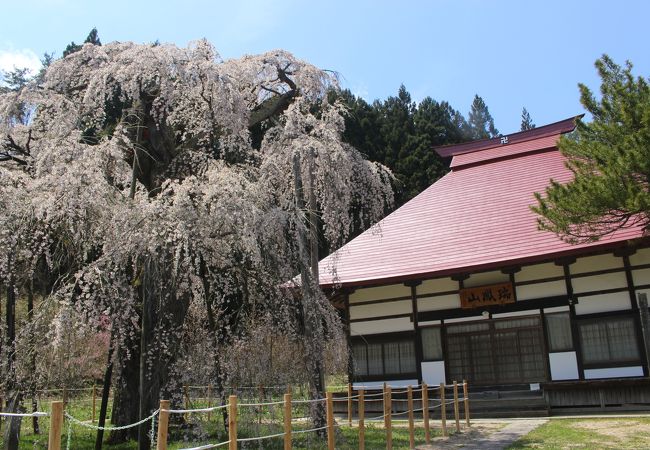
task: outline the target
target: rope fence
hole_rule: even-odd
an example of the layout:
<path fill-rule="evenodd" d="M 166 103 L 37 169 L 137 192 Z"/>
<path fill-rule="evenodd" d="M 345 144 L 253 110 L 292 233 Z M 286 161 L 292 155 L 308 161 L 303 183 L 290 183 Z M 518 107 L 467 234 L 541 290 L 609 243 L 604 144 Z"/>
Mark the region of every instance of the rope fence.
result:
<path fill-rule="evenodd" d="M 71 449 L 73 426 L 87 429 L 113 431 L 129 429 L 151 422 L 149 437 L 156 450 L 168 450 L 170 415 L 212 414 L 220 411 L 227 414 L 227 440 L 181 449 L 186 450 L 204 450 L 223 447 L 232 450 L 237 450 L 239 444 L 283 438 L 285 450 L 292 450 L 292 436 L 314 433 L 327 437 L 328 450 L 335 449 L 336 428 L 341 425 L 334 420 L 334 403 L 347 402 L 347 414 L 338 417 L 350 427 L 357 427 L 359 449 L 365 449 L 366 423 L 383 422 L 386 446 L 389 450 L 393 444 L 393 426 L 395 422 L 408 422 L 409 446 L 415 448 L 415 414 L 422 419 L 426 444 L 431 444 L 431 429 L 430 412 L 438 410 L 440 415 L 440 432 L 444 438 L 449 434 L 447 423 L 447 407 L 453 407 L 453 417 L 456 434 L 461 431 L 461 406 L 467 428 L 471 426 L 470 419 L 468 385 L 464 380 L 461 384 L 455 381 L 449 385 L 430 386 L 424 384 L 395 389 L 385 383 L 382 388 L 372 387 L 367 390 L 347 385 L 347 395 L 337 394 L 336 399 L 331 391 L 324 398 L 306 399 L 293 399 L 291 391 L 284 394 L 281 401 L 238 402 L 238 395 L 230 395 L 226 404 L 199 408 L 170 409 L 170 400 L 161 400 L 159 408 L 143 419 L 129 425 L 100 427 L 94 424 L 94 411 L 92 421 L 79 419 L 66 410 L 64 401 L 51 401 L 51 412 L 13 413 L 0 411 L 0 416 L 15 417 L 50 417 L 48 450 L 60 450 L 64 420 L 67 424 L 67 438 L 66 449 Z M 238 424 L 245 416 L 245 410 L 263 411 L 280 411 L 282 418 L 278 418 L 275 429 L 256 435 L 238 435 Z M 318 403 L 325 403 L 325 425 L 308 428 L 303 427 L 312 417 L 294 415 L 294 409 L 300 405 L 312 407 Z M 382 414 L 366 418 L 366 404 L 374 405 L 382 401 Z M 189 407 L 190 401 L 186 396 L 184 403 Z M 356 421 L 352 420 L 356 409 Z"/>

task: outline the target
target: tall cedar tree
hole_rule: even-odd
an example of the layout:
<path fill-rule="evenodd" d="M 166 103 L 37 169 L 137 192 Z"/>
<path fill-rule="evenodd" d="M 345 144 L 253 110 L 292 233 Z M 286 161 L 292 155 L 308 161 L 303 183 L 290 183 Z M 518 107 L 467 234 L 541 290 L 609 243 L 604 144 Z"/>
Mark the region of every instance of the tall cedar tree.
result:
<path fill-rule="evenodd" d="M 578 120 L 575 132 L 559 141 L 559 149 L 567 158 L 567 164 L 575 176 L 574 180 L 566 184 L 553 182 L 543 195 L 536 194 L 538 205 L 532 208 L 539 216 L 538 222 L 540 229 L 553 231 L 568 242 L 594 241 L 621 228 L 640 226 L 647 231 L 650 226 L 650 193 L 648 188 L 650 180 L 650 90 L 647 80 L 632 74 L 632 65 L 629 61 L 622 67 L 614 63 L 610 57 L 603 55 L 595 64 L 601 80 L 600 99 L 596 98 L 589 88 L 583 84 L 579 84 L 581 103 L 594 119 L 590 122 Z"/>
<path fill-rule="evenodd" d="M 536 126 L 532 121 L 531 117 L 529 113 L 525 107 L 522 109 L 521 122 L 521 126 L 520 130 L 523 131 L 534 129 Z"/>
<path fill-rule="evenodd" d="M 93 28 L 89 33 L 85 40 L 84 39 L 84 43 L 89 43 L 95 45 L 102 45 L 96 28 Z M 77 44 L 73 40 L 66 48 L 63 52 L 63 56 L 64 58 L 70 54 L 74 53 L 80 50 L 83 44 Z"/>
<path fill-rule="evenodd" d="M 475 95 L 468 117 L 468 127 L 470 139 L 475 140 L 497 137 L 499 133 L 494 124 L 494 121 L 484 100 L 480 96 Z"/>

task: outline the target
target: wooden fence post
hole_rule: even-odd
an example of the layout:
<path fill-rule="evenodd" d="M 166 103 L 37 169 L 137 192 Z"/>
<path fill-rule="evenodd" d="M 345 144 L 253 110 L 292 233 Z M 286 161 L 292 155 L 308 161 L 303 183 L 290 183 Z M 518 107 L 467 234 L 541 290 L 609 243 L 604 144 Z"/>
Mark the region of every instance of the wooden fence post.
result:
<path fill-rule="evenodd" d="M 358 392 L 359 397 L 358 410 L 358 416 L 359 438 L 359 450 L 365 450 L 365 423 L 364 416 L 365 412 L 364 397 L 364 390 L 360 389 Z"/>
<path fill-rule="evenodd" d="M 409 434 L 409 449 L 415 449 L 414 432 L 414 423 L 413 400 L 413 392 L 412 387 L 410 384 L 407 389 L 408 418 Z"/>
<path fill-rule="evenodd" d="M 93 385 L 92 392 L 92 415 L 91 422 L 93 423 L 95 422 L 96 414 L 96 387 L 97 386 Z"/>
<path fill-rule="evenodd" d="M 392 417 L 392 392 L 391 387 L 384 383 L 384 406 L 386 437 L 386 446 L 387 450 L 392 450 L 392 425 L 391 421 Z"/>
<path fill-rule="evenodd" d="M 50 425 L 48 443 L 48 450 L 61 450 L 61 433 L 63 425 L 63 409 L 64 405 L 63 401 L 52 401 L 51 404 L 50 421 Z"/>
<path fill-rule="evenodd" d="M 426 444 L 430 444 L 430 435 L 429 412 L 428 387 L 426 383 L 422 383 L 422 392 L 421 396 L 422 410 L 424 424 L 425 436 L 425 440 Z"/>
<path fill-rule="evenodd" d="M 229 442 L 229 450 L 237 450 L 237 395 L 229 395 L 229 415 L 228 420 Z"/>
<path fill-rule="evenodd" d="M 169 417 L 170 400 L 160 400 L 159 408 L 160 408 L 159 416 L 158 421 L 158 426 L 156 448 L 158 450 L 167 450 L 168 431 Z"/>
<path fill-rule="evenodd" d="M 459 434 L 460 430 L 459 411 L 458 383 L 455 380 L 453 384 L 454 407 L 454 416 L 455 420 L 456 430 Z"/>
<path fill-rule="evenodd" d="M 352 424 L 352 417 L 353 410 L 352 391 L 353 393 L 352 385 L 351 383 L 348 383 L 348 411 L 348 424 L 351 428 Z"/>
<path fill-rule="evenodd" d="M 466 380 L 463 380 L 463 387 L 464 409 L 464 414 L 466 422 L 467 427 L 471 426 L 470 422 L 469 401 L 468 389 L 468 385 Z"/>
<path fill-rule="evenodd" d="M 64 405 L 67 405 L 68 401 L 68 391 L 66 387 L 64 387 L 62 391 L 62 398 Z"/>
<path fill-rule="evenodd" d="M 326 404 L 327 412 L 326 410 L 327 424 L 327 434 L 328 450 L 335 450 L 335 437 L 334 424 L 333 407 L 333 403 L 332 392 L 326 392 Z"/>
<path fill-rule="evenodd" d="M 210 408 L 211 408 L 212 387 L 212 385 L 210 384 L 208 384 L 207 389 L 207 407 Z M 211 411 L 208 411 L 207 414 L 207 420 L 209 423 L 211 416 Z"/>
<path fill-rule="evenodd" d="M 440 386 L 440 390 L 441 412 L 441 422 L 442 434 L 443 438 L 448 436 L 447 432 L 446 423 L 446 411 L 445 388 L 445 384 L 441 382 Z"/>
<path fill-rule="evenodd" d="M 184 385 L 183 387 L 184 393 L 184 409 L 190 409 L 189 402 L 189 394 L 188 385 Z M 189 414 L 185 413 L 184 417 L 186 421 L 187 420 L 189 419 Z"/>
<path fill-rule="evenodd" d="M 292 394 L 287 392 L 284 396 L 284 450 L 292 450 L 292 437 L 291 433 L 292 429 Z"/>

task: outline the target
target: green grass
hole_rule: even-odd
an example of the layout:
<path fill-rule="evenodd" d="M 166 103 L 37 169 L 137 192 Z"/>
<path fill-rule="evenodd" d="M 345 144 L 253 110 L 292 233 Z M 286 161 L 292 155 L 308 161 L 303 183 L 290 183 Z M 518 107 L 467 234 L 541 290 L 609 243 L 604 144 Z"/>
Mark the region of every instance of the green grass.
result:
<path fill-rule="evenodd" d="M 650 418 L 646 417 L 618 418 L 613 417 L 612 418 L 566 419 L 553 419 L 520 439 L 507 448 L 511 450 L 528 448 L 543 449 L 637 449 L 650 448 Z"/>
<path fill-rule="evenodd" d="M 222 426 L 222 417 L 213 413 L 209 423 L 205 414 L 197 414 L 184 425 L 170 425 L 169 450 L 175 450 L 202 445 L 227 441 L 228 437 Z M 238 437 L 242 438 L 268 435 L 282 432 L 282 414 L 279 407 L 272 412 L 242 414 L 239 419 Z M 49 417 L 41 417 L 39 421 L 41 433 L 37 435 L 33 432 L 31 418 L 23 419 L 21 433 L 20 448 L 25 450 L 46 449 L 49 429 Z M 69 449 L 78 450 L 94 449 L 96 431 L 72 424 Z M 336 449 L 358 449 L 358 427 L 339 426 L 337 430 Z M 293 448 L 298 449 L 311 449 L 318 450 L 327 448 L 326 440 L 319 438 L 313 433 L 293 434 Z M 382 426 L 375 422 L 366 424 L 365 442 L 368 449 L 385 447 L 386 433 Z M 74 417 L 89 422 L 91 417 L 91 399 L 79 398 L 70 400 L 65 410 Z M 409 434 L 406 421 L 399 420 L 394 423 L 393 434 L 393 446 L 397 449 L 409 447 Z M 241 443 L 239 448 L 283 449 L 283 436 L 261 441 Z M 132 441 L 117 445 L 103 445 L 106 450 L 124 450 L 137 448 L 136 442 Z M 416 422 L 415 437 L 416 444 L 423 444 L 425 440 L 422 424 Z M 65 420 L 62 436 L 62 449 L 67 447 L 69 423 Z M 39 410 L 49 412 L 49 402 L 43 401 Z M 308 425 L 294 424 L 294 430 L 307 429 Z M 195 401 L 191 408 L 197 408 L 208 406 Z M 432 426 L 432 438 L 437 436 L 438 430 Z M 295 415 L 306 414 L 306 411 L 295 411 Z M 338 420 L 342 424 L 347 424 L 346 420 Z M 7 424 L 3 420 L 3 430 Z M 0 437 L 0 446 L 4 443 Z M 97 406 L 97 415 L 99 408 L 99 400 Z M 110 403 L 108 416 L 110 419 Z M 110 434 L 106 431 L 105 438 Z M 147 429 L 151 426 L 149 422 Z"/>

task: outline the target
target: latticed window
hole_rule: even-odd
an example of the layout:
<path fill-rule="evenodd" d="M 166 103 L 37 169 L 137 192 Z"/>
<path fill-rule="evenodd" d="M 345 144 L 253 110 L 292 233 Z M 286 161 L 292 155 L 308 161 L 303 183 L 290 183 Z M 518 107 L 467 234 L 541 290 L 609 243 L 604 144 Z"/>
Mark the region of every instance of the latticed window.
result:
<path fill-rule="evenodd" d="M 594 319 L 584 319 L 579 322 L 579 334 L 582 348 L 583 362 L 588 365 L 606 365 L 612 363 L 638 362 L 640 358 L 638 343 L 636 337 L 636 327 L 633 318 L 628 316 L 621 317 L 610 317 Z"/>
<path fill-rule="evenodd" d="M 394 340 L 385 340 L 373 342 L 368 339 L 353 343 L 352 347 L 354 362 L 354 374 L 357 376 L 385 376 L 414 375 L 416 372 L 416 361 L 414 341 L 410 338 L 399 338 Z"/>
<path fill-rule="evenodd" d="M 556 352 L 569 351 L 574 349 L 571 328 L 569 312 L 563 312 L 559 313 L 547 314 L 545 317 L 549 349 L 550 352 Z"/>

